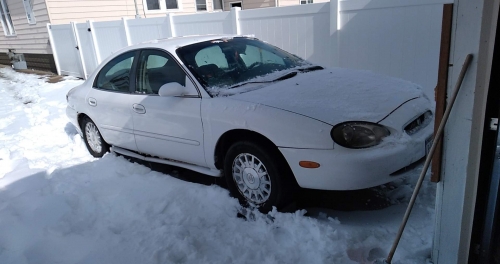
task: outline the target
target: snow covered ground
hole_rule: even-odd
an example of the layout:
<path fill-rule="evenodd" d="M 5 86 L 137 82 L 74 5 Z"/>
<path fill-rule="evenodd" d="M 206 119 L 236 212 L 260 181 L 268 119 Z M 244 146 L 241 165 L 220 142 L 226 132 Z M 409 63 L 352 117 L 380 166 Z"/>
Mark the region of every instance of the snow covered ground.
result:
<path fill-rule="evenodd" d="M 291 213 L 272 212 L 267 215 L 249 211 L 248 221 L 236 215 L 242 211 L 237 201 L 229 196 L 228 191 L 215 185 L 209 186 L 183 181 L 111 154 L 99 159 L 92 158 L 88 153 L 82 140 L 65 116 L 66 92 L 83 81 L 69 78 L 51 85 L 37 75 L 17 73 L 7 68 L 0 68 L 0 194 L 0 263 L 121 263 L 369 263 L 374 257 L 384 258 L 391 246 L 419 171 L 411 178 L 380 189 L 381 193 L 391 199 L 393 205 L 381 210 L 361 211 L 337 211 L 321 208 L 302 210 Z M 426 180 L 392 263 L 425 263 L 430 256 L 434 221 L 435 186 Z"/>

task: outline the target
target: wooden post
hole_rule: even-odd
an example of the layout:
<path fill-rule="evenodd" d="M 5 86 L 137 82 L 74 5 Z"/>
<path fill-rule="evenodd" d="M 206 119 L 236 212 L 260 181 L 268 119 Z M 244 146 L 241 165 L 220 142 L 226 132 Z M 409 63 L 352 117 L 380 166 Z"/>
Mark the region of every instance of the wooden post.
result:
<path fill-rule="evenodd" d="M 452 23 L 453 9 L 453 4 L 445 4 L 443 7 L 442 28 L 440 49 L 440 53 L 438 73 L 438 81 L 435 90 L 435 95 L 436 105 L 435 114 L 434 135 L 442 119 L 446 106 L 446 101 L 447 97 L 446 92 L 448 81 L 448 74 L 450 50 Z M 431 182 L 439 182 L 441 173 L 442 149 L 442 139 L 438 143 L 435 154 L 432 161 L 431 174 Z"/>

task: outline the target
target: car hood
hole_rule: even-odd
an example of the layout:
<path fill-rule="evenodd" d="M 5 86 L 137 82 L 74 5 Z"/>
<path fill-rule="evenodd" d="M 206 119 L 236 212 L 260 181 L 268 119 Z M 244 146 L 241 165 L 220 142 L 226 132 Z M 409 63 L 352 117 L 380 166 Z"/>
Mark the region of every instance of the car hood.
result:
<path fill-rule="evenodd" d="M 423 96 L 423 92 L 418 85 L 399 79 L 381 75 L 372 72 L 338 68 L 333 68 L 298 74 L 294 77 L 265 86 L 261 88 L 244 92 L 229 97 L 232 99 L 269 106 L 309 117 L 333 125 L 347 121 L 359 121 L 378 122 L 407 101 Z"/>

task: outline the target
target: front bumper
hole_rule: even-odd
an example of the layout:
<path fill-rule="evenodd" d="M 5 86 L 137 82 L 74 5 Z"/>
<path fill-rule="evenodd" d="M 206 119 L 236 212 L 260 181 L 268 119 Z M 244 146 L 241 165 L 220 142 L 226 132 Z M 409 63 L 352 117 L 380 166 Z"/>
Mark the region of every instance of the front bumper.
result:
<path fill-rule="evenodd" d="M 373 148 L 361 149 L 349 149 L 336 145 L 334 149 L 329 150 L 307 149 L 279 148 L 290 166 L 299 185 L 304 188 L 327 190 L 352 190 L 372 187 L 396 180 L 409 174 L 413 170 L 400 170 L 414 164 L 422 159 L 426 154 L 425 142 L 432 134 L 432 126 L 430 125 L 411 137 L 406 135 L 400 139 L 390 139 Z M 314 169 L 310 169 L 299 166 L 299 161 L 313 161 L 319 163 L 321 167 Z"/>

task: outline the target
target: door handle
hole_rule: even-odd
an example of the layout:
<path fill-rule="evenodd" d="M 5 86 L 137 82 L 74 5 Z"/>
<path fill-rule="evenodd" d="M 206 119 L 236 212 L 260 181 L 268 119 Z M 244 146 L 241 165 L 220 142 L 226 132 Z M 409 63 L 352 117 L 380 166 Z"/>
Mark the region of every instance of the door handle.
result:
<path fill-rule="evenodd" d="M 146 110 L 144 106 L 140 104 L 133 104 L 133 107 L 132 107 L 135 112 L 139 114 L 145 114 L 146 112 Z"/>
<path fill-rule="evenodd" d="M 91 106 L 96 106 L 97 104 L 97 100 L 94 98 L 90 98 L 92 97 L 88 98 L 88 104 Z"/>

